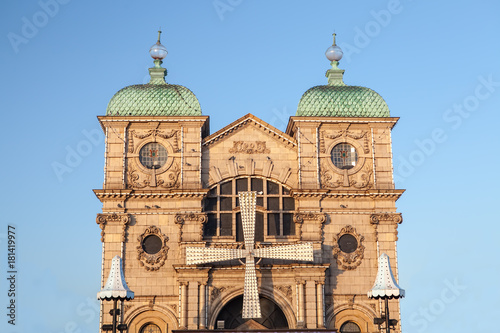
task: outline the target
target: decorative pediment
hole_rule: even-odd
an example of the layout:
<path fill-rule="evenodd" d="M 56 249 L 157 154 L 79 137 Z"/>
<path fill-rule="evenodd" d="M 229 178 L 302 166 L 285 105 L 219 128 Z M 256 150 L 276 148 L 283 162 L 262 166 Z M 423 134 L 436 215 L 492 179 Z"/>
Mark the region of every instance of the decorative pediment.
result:
<path fill-rule="evenodd" d="M 216 143 L 231 134 L 235 134 L 248 126 L 252 126 L 259 129 L 290 147 L 296 148 L 297 144 L 296 140 L 285 133 L 256 117 L 251 114 L 248 114 L 244 116 L 225 127 L 209 136 L 204 139 L 202 145 L 206 147 Z M 257 144 L 257 141 L 237 141 L 236 145 L 230 149 L 235 149 L 239 152 L 250 153 L 249 151 L 259 151 L 264 152 L 267 148 L 264 146 Z M 250 149 L 244 149 L 245 147 Z"/>

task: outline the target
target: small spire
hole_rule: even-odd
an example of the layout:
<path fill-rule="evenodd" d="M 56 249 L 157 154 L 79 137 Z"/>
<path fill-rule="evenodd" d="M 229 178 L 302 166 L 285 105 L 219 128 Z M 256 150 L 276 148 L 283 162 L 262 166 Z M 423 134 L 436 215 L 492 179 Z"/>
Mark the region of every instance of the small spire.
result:
<path fill-rule="evenodd" d="M 325 75 L 328 79 L 328 85 L 345 85 L 343 78 L 344 70 L 338 68 L 339 61 L 342 59 L 343 53 L 342 49 L 336 45 L 336 33 L 333 33 L 333 44 L 326 50 L 325 55 L 327 59 L 331 61 L 332 68 L 327 71 Z"/>
<path fill-rule="evenodd" d="M 158 37 L 157 44 L 161 44 L 160 42 L 161 32 L 162 34 L 161 28 L 161 26 L 158 31 Z"/>

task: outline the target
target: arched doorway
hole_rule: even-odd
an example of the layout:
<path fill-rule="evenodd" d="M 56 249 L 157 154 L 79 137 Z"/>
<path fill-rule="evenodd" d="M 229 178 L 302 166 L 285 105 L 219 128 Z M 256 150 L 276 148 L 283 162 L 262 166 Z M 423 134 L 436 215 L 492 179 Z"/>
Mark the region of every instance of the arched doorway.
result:
<path fill-rule="evenodd" d="M 289 328 L 287 320 L 283 312 L 279 306 L 267 298 L 260 296 L 260 303 L 262 316 L 261 318 L 247 319 L 242 319 L 243 296 L 241 295 L 233 299 L 225 305 L 219 313 L 216 320 L 216 329 L 239 329 L 243 330 L 254 329 L 285 329 Z M 222 321 L 224 326 L 218 327 L 222 326 Z"/>

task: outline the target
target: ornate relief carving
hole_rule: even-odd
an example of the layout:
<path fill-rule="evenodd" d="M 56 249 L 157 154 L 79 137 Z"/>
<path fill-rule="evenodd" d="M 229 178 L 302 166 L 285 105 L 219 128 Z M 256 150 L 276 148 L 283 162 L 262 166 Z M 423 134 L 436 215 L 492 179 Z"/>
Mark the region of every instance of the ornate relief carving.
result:
<path fill-rule="evenodd" d="M 379 224 L 380 221 L 391 221 L 398 224 L 401 224 L 403 220 L 402 215 L 401 213 L 375 213 L 370 216 L 370 223 L 373 224 Z"/>
<path fill-rule="evenodd" d="M 363 139 L 362 145 L 364 153 L 366 154 L 370 152 L 368 136 L 368 131 L 360 131 L 358 132 L 343 130 L 339 131 L 327 131 L 331 134 L 326 134 L 326 131 L 322 131 L 320 137 L 320 153 L 326 153 L 326 150 L 324 140 L 325 137 L 329 139 L 336 139 L 340 137 L 348 137 L 357 140 Z"/>
<path fill-rule="evenodd" d="M 402 223 L 403 219 L 401 213 L 375 213 L 370 216 L 370 222 L 375 228 L 375 237 L 378 242 L 378 228 L 377 228 L 380 221 L 385 221 L 394 223 L 396 226 L 394 229 L 395 240 L 397 241 L 398 239 L 398 234 L 397 225 Z"/>
<path fill-rule="evenodd" d="M 121 223 L 122 225 L 122 236 L 121 240 L 123 243 L 126 239 L 126 228 L 130 221 L 130 216 L 127 214 L 118 214 L 114 213 L 112 214 L 97 214 L 96 223 L 100 226 L 101 230 L 101 241 L 104 242 L 105 231 L 105 227 L 108 222 Z"/>
<path fill-rule="evenodd" d="M 234 141 L 233 143 L 233 147 L 229 149 L 229 153 L 235 153 L 256 154 L 266 154 L 270 153 L 270 150 L 266 148 L 266 142 L 264 141 Z"/>
<path fill-rule="evenodd" d="M 177 306 L 178 305 L 172 304 L 167 305 L 172 309 L 173 313 L 177 313 Z"/>
<path fill-rule="evenodd" d="M 296 213 L 293 215 L 293 219 L 295 223 L 298 228 L 297 234 L 301 239 L 302 237 L 302 226 L 304 222 L 304 220 L 309 221 L 311 221 L 307 223 L 315 223 L 320 224 L 320 228 L 318 229 L 319 235 L 319 239 L 323 239 L 323 230 L 322 225 L 326 220 L 326 215 L 327 214 L 323 213 L 305 212 L 307 213 Z"/>
<path fill-rule="evenodd" d="M 347 225 L 334 237 L 333 242 L 333 247 L 332 252 L 335 259 L 336 257 L 338 266 L 343 269 L 350 270 L 357 268 L 360 264 L 364 256 L 364 250 L 365 248 L 362 243 L 364 240 L 364 236 L 359 235 L 356 231 L 354 227 Z M 357 249 L 351 253 L 346 253 L 341 250 L 338 243 L 339 239 L 345 234 L 349 234 L 355 237 L 357 241 L 358 245 Z"/>
<path fill-rule="evenodd" d="M 144 139 L 150 136 L 163 138 L 164 139 L 169 139 L 173 137 L 173 143 L 174 149 L 177 153 L 179 151 L 178 144 L 178 137 L 177 133 L 180 131 L 176 130 L 172 130 L 171 132 L 162 131 L 157 129 L 152 129 L 143 133 L 139 133 L 131 129 L 128 141 L 128 152 L 130 153 L 134 152 L 134 142 L 133 138 Z"/>
<path fill-rule="evenodd" d="M 235 288 L 234 286 L 230 286 L 224 287 L 212 287 L 211 296 L 211 298 L 212 302 L 219 297 L 226 291 L 231 289 Z"/>
<path fill-rule="evenodd" d="M 289 285 L 279 285 L 281 286 L 276 286 L 275 289 L 276 289 L 285 295 L 285 296 L 290 302 L 291 304 L 292 300 L 292 287 Z"/>
<path fill-rule="evenodd" d="M 140 261 L 140 265 L 145 267 L 149 272 L 150 270 L 154 271 L 158 270 L 166 261 L 169 248 L 166 244 L 169 239 L 166 235 L 162 234 L 159 228 L 155 226 L 151 226 L 145 229 L 143 234 L 138 237 L 139 244 L 137 247 L 137 251 L 138 255 L 137 259 Z M 143 246 L 143 241 L 146 237 L 152 235 L 154 235 L 160 238 L 162 246 L 160 251 L 154 254 L 149 254 L 144 251 Z"/>
<path fill-rule="evenodd" d="M 180 184 L 178 182 L 180 174 L 180 168 L 177 164 L 173 164 L 167 171 L 166 177 L 168 180 L 163 179 L 158 177 L 157 185 L 166 188 L 175 188 L 179 187 Z"/>
<path fill-rule="evenodd" d="M 331 170 L 329 166 L 325 163 L 322 163 L 321 168 L 320 175 L 321 183 L 322 187 L 332 188 L 347 187 L 354 187 L 360 189 L 364 188 L 368 189 L 373 186 L 372 177 L 372 166 L 370 161 L 366 161 L 365 166 L 361 170 L 356 173 L 352 175 L 347 175 L 347 171 L 343 174 L 339 174 Z M 347 182 L 345 181 L 344 177 L 348 177 Z"/>
<path fill-rule="evenodd" d="M 190 222 L 194 222 L 198 230 L 196 231 L 201 240 L 203 236 L 203 228 L 204 224 L 207 220 L 207 216 L 206 214 L 196 213 L 190 213 L 188 214 L 176 214 L 174 220 L 174 222 L 178 225 L 180 229 L 179 234 L 179 242 L 183 241 L 182 237 L 184 229 L 184 225 L 186 221 Z"/>
<path fill-rule="evenodd" d="M 174 164 L 165 172 L 166 176 L 162 177 L 156 176 L 156 185 L 165 188 L 177 188 L 181 185 L 179 183 L 180 169 L 178 164 Z M 151 180 L 152 176 L 148 174 L 143 174 L 132 168 L 131 167 L 127 173 L 127 187 L 134 189 L 139 189 L 147 187 L 151 185 Z M 142 174 L 145 179 L 140 180 Z"/>

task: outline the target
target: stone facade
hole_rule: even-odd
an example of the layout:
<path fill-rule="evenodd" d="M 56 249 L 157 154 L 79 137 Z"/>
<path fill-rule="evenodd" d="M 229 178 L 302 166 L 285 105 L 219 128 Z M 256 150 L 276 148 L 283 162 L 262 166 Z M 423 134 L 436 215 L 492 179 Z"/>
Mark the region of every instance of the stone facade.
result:
<path fill-rule="evenodd" d="M 112 259 L 116 254 L 122 257 L 126 282 L 135 295 L 135 299 L 122 304 L 122 321 L 128 325 L 128 333 L 139 333 L 144 325 L 153 323 L 164 333 L 177 329 L 217 329 L 217 317 L 227 303 L 243 294 L 244 266 L 240 263 L 204 265 L 186 265 L 185 248 L 189 246 L 238 247 L 242 243 L 238 236 L 234 195 L 241 184 L 268 184 L 263 194 L 270 193 L 276 184 L 280 188 L 275 197 L 283 201 L 279 209 L 285 211 L 285 200 L 292 198 L 292 212 L 269 214 L 272 198 L 257 207 L 263 217 L 261 246 L 277 243 L 313 242 L 315 262 L 263 261 L 257 264 L 257 276 L 260 296 L 273 301 L 282 311 L 290 328 L 318 328 L 339 329 L 347 320 L 356 323 L 363 332 L 379 332 L 372 319 L 381 315 L 382 303 L 367 297 L 377 274 L 377 258 L 382 253 L 388 253 L 397 280 L 397 227 L 403 221 L 394 204 L 404 191 L 394 188 L 391 145 L 391 130 L 399 118 L 291 117 L 286 132 L 281 131 L 249 114 L 210 135 L 207 116 L 103 116 L 98 118 L 106 135 L 104 178 L 103 188 L 94 191 L 103 205 L 102 213 L 97 216 L 102 242 L 102 285 L 108 275 Z M 142 146 L 155 141 L 166 149 L 168 158 L 158 169 L 149 169 L 140 163 L 139 154 Z M 338 169 L 332 161 L 331 150 L 340 143 L 347 143 L 356 149 L 358 161 L 351 169 Z M 227 209 L 210 207 L 210 197 L 217 188 L 221 191 L 212 201 L 223 206 L 223 184 L 233 184 L 227 199 L 233 205 Z M 345 234 L 354 236 L 357 246 L 353 251 L 343 252 L 338 241 Z M 101 323 L 109 323 L 111 302 L 103 302 L 101 306 Z M 154 254 L 144 248 L 145 239 L 152 235 L 159 240 Z M 400 320 L 398 300 L 390 301 L 391 317 Z M 281 232 L 271 231 L 273 216 L 281 216 Z M 222 227 L 222 210 L 227 210 L 231 220 Z"/>

